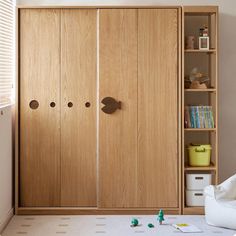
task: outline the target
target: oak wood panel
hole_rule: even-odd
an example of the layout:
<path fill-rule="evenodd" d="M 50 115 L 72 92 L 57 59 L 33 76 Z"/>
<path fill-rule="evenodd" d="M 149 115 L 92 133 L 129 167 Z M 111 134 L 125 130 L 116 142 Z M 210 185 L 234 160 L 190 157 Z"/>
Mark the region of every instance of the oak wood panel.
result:
<path fill-rule="evenodd" d="M 183 214 L 186 215 L 203 215 L 205 214 L 205 210 L 204 207 L 184 207 L 183 210 Z"/>
<path fill-rule="evenodd" d="M 185 13 L 196 13 L 200 15 L 200 14 L 209 13 L 217 13 L 218 11 L 218 6 L 217 6 L 211 5 L 213 6 L 184 6 L 183 8 Z"/>
<path fill-rule="evenodd" d="M 53 207 L 47 208 L 45 207 L 41 208 L 37 207 L 35 208 L 29 207 L 25 207 L 23 208 L 19 208 L 19 214 L 24 215 L 153 215 L 157 213 L 159 209 L 155 208 L 108 208 L 104 209 L 100 208 L 95 208 L 91 207 L 89 208 L 67 207 Z M 175 215 L 180 214 L 180 213 L 179 209 L 173 208 L 161 208 L 164 210 L 165 214 L 171 214 Z"/>
<path fill-rule="evenodd" d="M 61 186 L 61 206 L 97 206 L 96 185 L 96 128 L 96 56 L 97 22 L 96 24 L 97 12 L 95 9 L 63 9 L 61 13 L 61 41 L 62 53 L 61 58 L 62 62 L 61 67 L 61 87 L 62 91 L 61 104 Z M 68 102 L 72 102 L 74 107 L 68 108 Z M 90 107 L 85 106 L 86 101 L 90 103 Z"/>
<path fill-rule="evenodd" d="M 105 97 L 109 96 L 114 98 L 118 101 L 122 102 L 121 109 L 112 114 L 105 114 L 100 108 L 99 143 L 99 207 L 132 207 L 136 206 L 137 157 L 137 10 L 133 9 L 100 9 L 99 39 L 100 51 L 99 67 L 100 73 L 100 102 Z"/>
<path fill-rule="evenodd" d="M 177 146 L 178 152 L 178 198 L 178 202 L 179 212 L 182 213 L 182 123 L 182 96 L 182 45 L 184 41 L 182 37 L 182 8 L 178 8 L 177 10 L 178 16 L 178 64 L 178 112 L 178 148 Z"/>
<path fill-rule="evenodd" d="M 20 206 L 60 206 L 60 88 L 60 10 L 36 9 L 38 10 L 28 9 L 22 9 L 20 12 Z M 29 105 L 30 101 L 36 99 L 39 103 L 39 107 L 35 110 L 30 109 Z M 57 104 L 53 109 L 49 105 L 52 101 Z"/>
<path fill-rule="evenodd" d="M 34 8 L 38 9 L 47 8 L 55 8 L 53 9 L 59 8 L 68 9 L 66 8 L 73 9 L 85 9 L 83 8 L 90 9 L 131 9 L 138 9 L 136 8 L 145 9 L 155 8 L 161 9 L 165 8 L 163 9 L 169 8 L 167 9 L 177 8 L 181 8 L 181 6 L 177 5 L 176 6 L 172 5 L 167 6 L 153 5 L 118 5 L 114 4 L 100 5 L 71 5 L 71 3 L 68 7 L 68 5 L 51 5 L 53 4 L 48 5 L 42 4 L 44 5 L 36 4 L 31 5 L 29 4 L 21 4 L 23 5 L 17 4 L 16 8 L 17 7 L 19 9 L 29 8 L 34 9 Z M 201 7 L 205 7 L 207 6 L 203 6 Z"/>
<path fill-rule="evenodd" d="M 178 15 L 177 9 L 139 9 L 138 12 L 138 199 L 139 207 L 178 207 L 178 79 Z"/>

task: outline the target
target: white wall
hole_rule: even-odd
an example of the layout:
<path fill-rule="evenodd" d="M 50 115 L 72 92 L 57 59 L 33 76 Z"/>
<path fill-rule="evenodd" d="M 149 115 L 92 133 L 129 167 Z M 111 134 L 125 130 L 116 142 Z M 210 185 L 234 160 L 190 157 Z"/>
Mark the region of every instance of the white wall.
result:
<path fill-rule="evenodd" d="M 12 168 L 13 170 L 12 161 L 12 117 L 11 106 L 7 106 L 9 107 L 1 108 L 0 111 L 0 232 L 5 224 L 11 216 L 13 212 L 12 209 Z"/>
<path fill-rule="evenodd" d="M 87 1 L 78 0 L 16 0 L 18 5 L 42 5 L 46 6 L 51 5 L 57 6 L 86 5 L 150 5 L 216 5 L 220 6 L 220 28 L 219 32 L 220 36 L 220 51 L 219 58 L 220 56 L 219 67 L 220 65 L 219 78 L 220 93 L 219 102 L 219 143 L 220 165 L 220 179 L 222 180 L 235 173 L 236 173 L 236 150 L 233 148 L 236 148 L 236 111 L 235 107 L 236 95 L 236 32 L 235 28 L 236 26 L 236 0 L 178 0 L 180 1 L 172 0 L 98 0 L 85 0 Z"/>

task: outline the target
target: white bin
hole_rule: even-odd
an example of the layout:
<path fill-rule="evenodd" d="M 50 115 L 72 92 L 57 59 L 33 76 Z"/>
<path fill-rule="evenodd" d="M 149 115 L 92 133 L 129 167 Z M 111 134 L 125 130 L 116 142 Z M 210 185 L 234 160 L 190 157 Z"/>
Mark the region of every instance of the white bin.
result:
<path fill-rule="evenodd" d="M 186 190 L 186 205 L 189 206 L 204 206 L 204 192 L 199 190 L 198 191 L 192 190 Z"/>
<path fill-rule="evenodd" d="M 211 174 L 186 174 L 186 189 L 189 190 L 204 190 L 205 187 L 209 185 L 211 185 Z"/>

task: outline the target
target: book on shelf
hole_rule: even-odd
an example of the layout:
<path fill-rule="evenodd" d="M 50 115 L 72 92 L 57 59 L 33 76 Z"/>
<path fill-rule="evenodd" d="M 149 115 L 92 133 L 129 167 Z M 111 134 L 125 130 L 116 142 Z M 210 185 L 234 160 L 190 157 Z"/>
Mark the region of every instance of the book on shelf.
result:
<path fill-rule="evenodd" d="M 185 106 L 184 116 L 185 128 L 215 128 L 214 119 L 212 106 L 204 106 L 201 105 L 197 106 Z"/>

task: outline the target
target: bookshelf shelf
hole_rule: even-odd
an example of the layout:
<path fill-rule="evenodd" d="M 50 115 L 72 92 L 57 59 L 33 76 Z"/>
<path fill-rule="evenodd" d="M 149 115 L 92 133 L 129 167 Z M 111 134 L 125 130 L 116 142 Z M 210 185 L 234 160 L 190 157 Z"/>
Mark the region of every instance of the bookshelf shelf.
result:
<path fill-rule="evenodd" d="M 215 53 L 216 51 L 216 49 L 203 50 L 195 49 L 185 49 L 185 51 L 184 49 L 185 53 Z"/>
<path fill-rule="evenodd" d="M 197 132 L 201 131 L 199 132 L 205 132 L 203 131 L 207 132 L 212 131 L 210 132 L 215 132 L 216 130 L 216 128 L 184 128 L 185 131 Z"/>
<path fill-rule="evenodd" d="M 210 166 L 202 167 L 197 167 L 187 166 L 189 165 L 185 166 L 185 171 L 212 171 L 216 170 L 216 167 L 212 162 Z"/>
<path fill-rule="evenodd" d="M 200 207 L 186 206 L 186 180 L 185 175 L 192 172 L 197 173 L 210 173 L 212 176 L 212 184 L 218 184 L 218 6 L 187 6 L 183 8 L 182 16 L 183 18 L 182 36 L 183 34 L 182 55 L 183 64 L 182 73 L 182 187 L 182 213 L 187 215 L 196 214 L 204 214 L 204 206 Z M 212 148 L 211 153 L 211 162 L 210 166 L 204 167 L 193 167 L 188 165 L 188 153 L 186 148 L 190 143 L 206 144 L 210 144 Z M 207 89 L 189 89 L 185 88 L 186 75 L 189 75 L 195 67 L 199 72 L 208 76 Z M 210 50 L 201 50 L 197 49 L 199 33 L 199 29 L 203 27 L 204 25 L 208 27 L 209 45 Z M 185 40 L 189 36 L 194 36 L 194 49 L 185 49 Z M 214 128 L 184 128 L 193 126 L 196 127 L 216 127 Z M 213 122 L 206 122 L 209 117 L 214 117 L 209 120 Z M 199 118 L 200 116 L 204 118 Z"/>
<path fill-rule="evenodd" d="M 209 88 L 207 89 L 185 89 L 185 92 L 211 92 L 215 93 L 217 90 L 214 88 Z"/>

